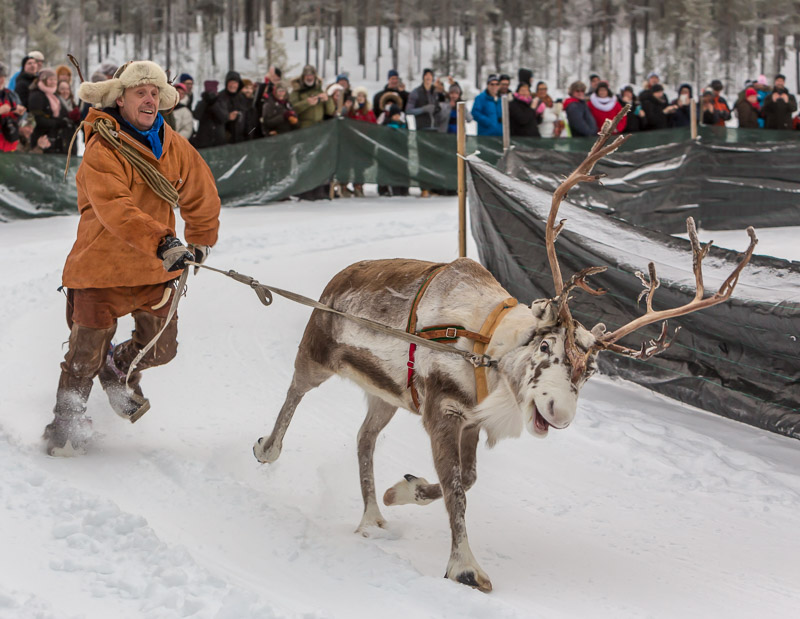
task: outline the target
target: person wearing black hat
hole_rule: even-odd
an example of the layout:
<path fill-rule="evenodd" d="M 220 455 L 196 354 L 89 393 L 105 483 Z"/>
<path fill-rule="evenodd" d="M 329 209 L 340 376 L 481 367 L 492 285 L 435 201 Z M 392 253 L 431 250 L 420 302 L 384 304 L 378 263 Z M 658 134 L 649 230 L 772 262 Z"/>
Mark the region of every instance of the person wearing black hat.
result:
<path fill-rule="evenodd" d="M 245 114 L 248 104 L 244 96 L 241 92 L 243 82 L 239 73 L 235 71 L 229 71 L 225 78 L 225 88 L 216 97 L 213 106 L 218 114 L 225 117 L 225 144 L 237 143 L 245 140 Z"/>
<path fill-rule="evenodd" d="M 478 136 L 503 136 L 502 115 L 502 107 L 500 97 L 498 96 L 499 88 L 499 77 L 495 74 L 491 74 L 487 79 L 487 88 L 475 98 L 472 109 L 472 115 L 478 125 Z"/>
<path fill-rule="evenodd" d="M 510 85 L 511 77 L 506 74 L 499 74 L 499 84 L 498 95 L 501 96 L 510 94 Z"/>
<path fill-rule="evenodd" d="M 434 76 L 432 69 L 426 68 L 423 72 L 423 80 L 422 84 L 412 91 L 409 96 L 406 104 L 405 111 L 407 115 L 415 116 L 417 130 L 436 130 L 438 126 L 437 119 L 440 112 L 443 99 L 433 86 Z"/>
<path fill-rule="evenodd" d="M 398 71 L 394 69 L 389 69 L 387 77 L 387 82 L 383 90 L 377 92 L 373 98 L 373 110 L 377 117 L 387 112 L 390 105 L 397 104 L 397 98 L 401 99 L 398 107 L 401 112 L 405 109 L 409 98 L 409 94 L 402 85 Z M 389 186 L 379 185 L 378 190 L 380 196 L 408 196 L 408 186 L 404 182 L 397 185 Z M 399 145 L 400 150 L 397 154 L 405 159 L 408 157 L 407 145 L 405 142 Z"/>
<path fill-rule="evenodd" d="M 762 110 L 762 114 L 764 118 L 764 127 L 768 129 L 792 129 L 792 115 L 797 109 L 797 104 L 794 95 L 791 95 L 785 87 L 785 77 L 780 74 L 776 76 L 773 89 L 764 100 Z"/>
<path fill-rule="evenodd" d="M 679 86 L 677 99 L 673 100 L 671 105 L 676 107 L 676 112 L 672 115 L 670 127 L 689 127 L 691 124 L 691 105 L 693 105 L 693 92 L 690 84 L 684 83 Z"/>
<path fill-rule="evenodd" d="M 666 98 L 663 86 L 660 84 L 656 84 L 649 90 L 649 96 L 645 96 L 641 100 L 642 109 L 644 110 L 647 124 L 647 130 L 663 129 L 671 127 L 671 115 L 677 111 L 677 105 L 670 105 Z"/>
<path fill-rule="evenodd" d="M 634 88 L 630 85 L 626 85 L 620 92 L 618 98 L 622 107 L 629 103 L 632 107 L 626 116 L 626 124 L 623 133 L 630 133 L 642 131 L 646 128 L 646 117 L 641 105 L 635 95 Z"/>
<path fill-rule="evenodd" d="M 710 85 L 713 92 L 712 103 L 714 107 L 715 125 L 720 126 L 725 126 L 725 122 L 731 119 L 731 110 L 725 98 L 720 95 L 724 87 L 721 81 L 715 78 Z"/>
<path fill-rule="evenodd" d="M 586 96 L 589 97 L 594 93 L 595 93 L 598 85 L 601 81 L 601 79 L 599 75 L 595 73 L 591 73 L 589 77 L 589 88 L 587 89 Z"/>
<path fill-rule="evenodd" d="M 178 83 L 183 84 L 187 96 L 183 99 L 182 103 L 191 110 L 193 106 L 193 91 L 194 79 L 191 74 L 185 73 L 181 73 L 178 79 Z"/>
<path fill-rule="evenodd" d="M 27 108 L 30 88 L 38 73 L 38 62 L 35 57 L 28 55 L 23 58 L 21 65 L 21 71 L 17 78 L 14 89 L 22 105 Z"/>
<path fill-rule="evenodd" d="M 571 137 L 577 137 L 596 136 L 598 129 L 596 122 L 589 109 L 586 100 L 586 85 L 580 81 L 575 81 L 569 87 L 568 92 L 569 96 L 564 102 L 563 106 L 569 126 Z"/>
<path fill-rule="evenodd" d="M 533 89 L 533 71 L 529 69 L 523 68 L 518 69 L 518 81 L 520 84 L 527 83 L 530 88 Z"/>
<path fill-rule="evenodd" d="M 225 144 L 225 124 L 227 120 L 227 116 L 223 107 L 214 105 L 218 95 L 218 80 L 206 80 L 204 84 L 204 90 L 201 94 L 200 99 L 193 113 L 194 118 L 199 121 L 197 132 L 192 138 L 191 143 L 196 148 L 203 148 L 213 146 L 219 146 Z"/>
<path fill-rule="evenodd" d="M 410 94 L 402 88 L 399 73 L 394 69 L 390 69 L 388 73 L 387 83 L 384 88 L 373 96 L 373 109 L 377 115 L 387 110 L 381 108 L 380 103 L 384 94 L 388 92 L 393 92 L 398 94 L 403 102 L 401 108 L 405 109 Z"/>

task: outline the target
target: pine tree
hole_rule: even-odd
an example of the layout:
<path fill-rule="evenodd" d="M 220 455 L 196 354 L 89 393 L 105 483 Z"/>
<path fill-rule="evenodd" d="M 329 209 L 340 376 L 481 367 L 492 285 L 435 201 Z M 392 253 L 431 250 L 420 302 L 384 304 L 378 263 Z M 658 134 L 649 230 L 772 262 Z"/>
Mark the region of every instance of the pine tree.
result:
<path fill-rule="evenodd" d="M 52 7 L 47 0 L 42 0 L 37 7 L 37 14 L 36 21 L 30 26 L 29 31 L 30 44 L 32 48 L 42 52 L 46 59 L 51 62 L 62 57 L 63 55 L 60 38 L 57 33 L 59 26 L 55 18 Z"/>

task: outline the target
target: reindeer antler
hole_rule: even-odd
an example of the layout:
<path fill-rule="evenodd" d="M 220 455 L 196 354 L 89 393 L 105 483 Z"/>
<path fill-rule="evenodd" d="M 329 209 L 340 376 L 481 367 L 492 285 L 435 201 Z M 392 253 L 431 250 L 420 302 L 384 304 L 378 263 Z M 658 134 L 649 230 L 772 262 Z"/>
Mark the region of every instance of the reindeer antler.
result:
<path fill-rule="evenodd" d="M 566 354 L 572 369 L 572 381 L 577 382 L 584 373 L 588 357 L 597 351 L 608 350 L 637 359 L 647 359 L 667 349 L 680 329 L 674 331 L 672 339 L 668 339 L 667 319 L 688 314 L 723 302 L 729 299 L 737 283 L 742 270 L 750 260 L 758 240 L 752 227 L 747 228 L 750 244 L 736 268 L 722 284 L 717 292 L 706 298 L 702 271 L 702 262 L 713 244 L 700 245 L 693 217 L 687 218 L 687 230 L 691 244 L 696 285 L 695 298 L 690 302 L 677 308 L 655 311 L 652 306 L 655 291 L 660 285 L 654 263 L 649 263 L 647 276 L 640 272 L 634 273 L 642 282 L 644 289 L 637 299 L 646 298 L 646 313 L 612 332 L 599 337 L 594 345 L 586 352 L 581 351 L 575 341 L 575 322 L 571 315 L 568 305 L 570 291 L 577 286 L 592 294 L 599 295 L 606 293 L 603 289 L 593 290 L 586 282 L 586 277 L 604 271 L 607 267 L 588 267 L 574 274 L 567 283 L 563 281 L 555 249 L 555 242 L 564 225 L 565 220 L 555 223 L 561 201 L 572 187 L 583 181 L 596 181 L 606 176 L 602 174 L 592 175 L 591 171 L 599 160 L 619 148 L 631 135 L 620 136 L 611 145 L 605 145 L 613 129 L 630 109 L 630 105 L 626 105 L 613 120 L 606 120 L 593 147 L 586 158 L 570 176 L 564 180 L 554 193 L 546 228 L 546 248 L 555 288 L 559 319 L 566 329 Z M 644 341 L 638 351 L 615 343 L 619 340 L 644 326 L 664 320 L 659 338 Z"/>
<path fill-rule="evenodd" d="M 729 299 L 737 283 L 742 270 L 750 260 L 758 240 L 753 227 L 748 227 L 746 231 L 751 240 L 738 265 L 722 284 L 717 292 L 704 299 L 705 291 L 703 281 L 702 262 L 712 246 L 712 241 L 702 246 L 698 238 L 694 220 L 691 216 L 687 220 L 687 229 L 693 253 L 693 267 L 696 283 L 696 292 L 692 301 L 680 307 L 657 311 L 651 307 L 655 289 L 659 286 L 654 263 L 649 264 L 649 281 L 641 273 L 637 273 L 646 290 L 641 293 L 647 295 L 647 309 L 645 314 L 624 325 L 616 330 L 601 337 L 593 348 L 597 350 L 607 349 L 639 359 L 646 359 L 666 349 L 672 343 L 666 339 L 667 335 L 666 319 L 684 315 L 721 303 Z M 647 325 L 665 319 L 660 338 L 643 343 L 641 350 L 638 351 L 615 344 L 621 338 Z"/>
<path fill-rule="evenodd" d="M 607 267 L 590 267 L 575 273 L 565 285 L 563 280 L 555 249 L 555 242 L 564 225 L 566 220 L 561 220 L 556 226 L 556 219 L 561 202 L 571 188 L 581 182 L 597 181 L 605 176 L 604 174 L 591 175 L 591 170 L 600 159 L 618 149 L 631 135 L 620 136 L 611 144 L 606 147 L 606 142 L 619 122 L 630 111 L 630 105 L 626 105 L 613 119 L 605 121 L 595 143 L 584 161 L 562 183 L 554 192 L 546 227 L 546 245 L 548 258 L 553 278 L 560 320 L 567 329 L 566 353 L 572 367 L 572 379 L 575 383 L 584 373 L 587 357 L 577 346 L 574 338 L 575 324 L 568 307 L 569 291 L 577 286 L 592 294 L 598 295 L 605 294 L 604 290 L 594 290 L 585 282 L 586 277 L 604 271 Z"/>

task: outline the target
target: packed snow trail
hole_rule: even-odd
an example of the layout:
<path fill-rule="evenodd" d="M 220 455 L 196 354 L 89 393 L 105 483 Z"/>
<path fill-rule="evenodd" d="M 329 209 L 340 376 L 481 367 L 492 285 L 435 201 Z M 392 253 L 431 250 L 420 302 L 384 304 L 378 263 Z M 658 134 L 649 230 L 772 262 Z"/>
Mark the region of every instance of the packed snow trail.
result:
<path fill-rule="evenodd" d="M 116 417 L 97 385 L 88 404 L 97 436 L 88 456 L 72 459 L 46 458 L 40 436 L 51 415 L 66 331 L 63 297 L 57 291 L 63 261 L 72 243 L 78 218 L 68 217 L 0 225 L 0 394 L 0 525 L 4 533 L 0 564 L 0 617 L 188 617 L 229 619 L 283 617 L 716 617 L 794 617 L 800 598 L 800 539 L 797 528 L 800 505 L 800 443 L 679 404 L 629 384 L 596 377 L 583 388 L 575 423 L 541 441 L 527 435 L 479 450 L 479 481 L 469 493 L 467 517 L 472 548 L 496 589 L 488 596 L 443 579 L 451 535 L 443 504 L 381 508 L 390 525 L 367 540 L 354 534 L 362 509 L 354 440 L 366 410 L 362 392 L 336 377 L 305 397 L 286 438 L 280 461 L 260 466 L 251 455 L 252 441 L 270 431 L 290 380 L 294 355 L 311 310 L 278 298 L 266 309 L 248 288 L 210 272 L 191 277 L 188 296 L 180 303 L 179 356 L 167 366 L 146 371 L 143 386 L 154 408 L 133 426 Z M 407 198 L 305 203 L 223 210 L 220 240 L 208 263 L 316 298 L 336 271 L 357 260 L 400 256 L 446 261 L 456 257 L 456 200 Z M 379 439 L 375 461 L 378 493 L 410 473 L 435 479 L 428 440 L 417 417 L 401 410 Z M 793 257 L 797 229 L 761 230 L 759 251 Z M 133 320 L 122 319 L 116 339 L 125 339 Z"/>

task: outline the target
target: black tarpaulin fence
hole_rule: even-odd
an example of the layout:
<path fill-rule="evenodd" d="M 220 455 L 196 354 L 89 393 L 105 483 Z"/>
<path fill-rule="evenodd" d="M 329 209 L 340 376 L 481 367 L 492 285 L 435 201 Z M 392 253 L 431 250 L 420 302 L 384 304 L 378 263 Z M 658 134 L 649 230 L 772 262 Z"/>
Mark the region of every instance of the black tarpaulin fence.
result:
<path fill-rule="evenodd" d="M 743 272 L 734 295 L 728 302 L 670 321 L 670 331 L 678 325 L 682 328 L 673 346 L 659 356 L 642 362 L 608 352 L 600 353 L 600 369 L 604 373 L 629 379 L 663 394 L 730 418 L 800 439 L 800 264 L 756 255 Z M 680 306 L 694 298 L 694 280 L 690 242 L 634 226 L 564 202 L 558 215 L 568 221 L 559 237 L 557 248 L 564 278 L 587 266 L 606 265 L 609 271 L 593 276 L 592 284 L 610 291 L 600 298 L 577 292 L 571 304 L 575 317 L 589 327 L 602 321 L 611 331 L 645 312 L 635 301 L 642 289 L 634 271 L 647 271 L 647 262 L 654 261 L 661 283 L 653 303 L 657 309 Z M 555 294 L 544 242 L 545 223 L 553 195 L 509 176 L 482 162 L 470 159 L 468 191 L 472 232 L 478 246 L 481 262 L 523 303 Z M 714 247 L 704 262 L 704 276 L 707 295 L 716 290 L 738 262 L 736 252 Z M 658 336 L 660 325 L 651 325 L 624 339 L 621 343 L 637 349 L 641 341 Z M 746 249 L 749 239 L 742 230 L 741 249 Z"/>
<path fill-rule="evenodd" d="M 740 227 L 744 218 L 758 226 L 797 225 L 800 221 L 796 197 L 800 196 L 796 171 L 800 162 L 800 136 L 791 131 L 702 129 L 700 143 L 691 143 L 688 131 L 679 129 L 638 133 L 620 151 L 598 166 L 610 176 L 605 189 L 576 188 L 574 198 L 580 205 L 607 210 L 634 223 L 669 232 L 678 229 L 685 209 L 693 212 L 703 226 L 719 228 Z M 410 132 L 342 118 L 266 139 L 200 150 L 213 172 L 224 207 L 269 203 L 313 189 L 330 181 L 418 186 L 430 189 L 457 189 L 456 136 L 434 132 Z M 81 159 L 73 159 L 67 181 L 62 180 L 66 157 L 0 153 L 0 221 L 77 212 L 74 174 Z M 562 175 L 568 174 L 591 147 L 593 138 L 549 139 L 521 138 L 512 140 L 514 148 L 502 163 L 511 174 L 550 190 Z M 502 138 L 470 136 L 466 150 L 495 165 L 502 156 Z"/>

